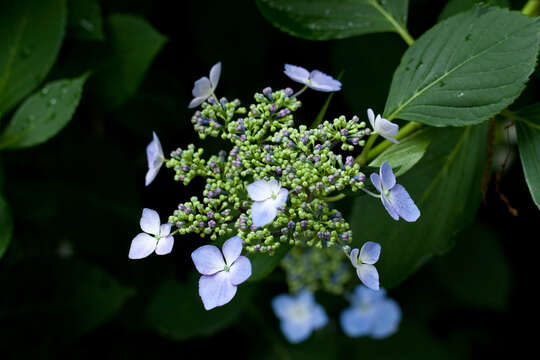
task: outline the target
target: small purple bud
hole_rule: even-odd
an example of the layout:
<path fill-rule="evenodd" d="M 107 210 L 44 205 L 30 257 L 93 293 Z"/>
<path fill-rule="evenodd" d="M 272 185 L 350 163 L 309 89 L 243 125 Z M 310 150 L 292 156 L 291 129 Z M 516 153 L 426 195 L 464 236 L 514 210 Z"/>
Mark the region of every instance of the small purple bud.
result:
<path fill-rule="evenodd" d="M 356 115 L 352 117 L 351 121 L 354 123 L 358 123 L 359 121 L 358 115 L 357 117 Z"/>
<path fill-rule="evenodd" d="M 225 216 L 226 216 L 230 215 L 231 211 L 230 209 L 224 209 L 226 210 L 222 211 L 222 215 Z"/>
<path fill-rule="evenodd" d="M 289 180 L 290 178 L 291 180 L 295 178 L 295 175 L 291 173 L 288 175 Z"/>
<path fill-rule="evenodd" d="M 263 92 L 263 93 L 268 99 L 272 101 L 273 100 L 272 93 L 272 89 L 269 87 L 265 87 L 267 88 L 264 88 L 262 92 Z"/>
<path fill-rule="evenodd" d="M 348 134 L 348 130 L 346 129 L 342 129 L 341 131 L 341 135 L 343 136 L 347 136 Z"/>
<path fill-rule="evenodd" d="M 210 220 L 208 223 L 208 227 L 213 228 L 216 226 L 216 222 L 214 220 Z"/>
<path fill-rule="evenodd" d="M 282 169 L 279 165 L 275 170 L 277 175 L 281 175 L 282 173 Z"/>
<path fill-rule="evenodd" d="M 261 249 L 261 245 L 259 244 L 258 244 L 254 246 L 253 249 L 255 251 L 259 251 Z"/>
<path fill-rule="evenodd" d="M 209 198 L 210 198 L 214 197 L 214 193 L 212 191 L 208 191 L 207 196 Z"/>
<path fill-rule="evenodd" d="M 322 145 L 320 144 L 316 144 L 314 148 L 316 150 L 321 150 L 322 149 Z"/>
<path fill-rule="evenodd" d="M 285 90 L 285 95 L 288 96 L 292 95 L 293 93 L 293 89 L 288 87 L 288 88 L 285 89 L 284 92 Z"/>
<path fill-rule="evenodd" d="M 215 103 L 215 99 L 213 97 L 209 97 L 206 101 L 210 104 L 214 104 Z"/>
<path fill-rule="evenodd" d="M 204 228 L 205 227 L 205 223 L 201 221 L 198 223 L 198 225 L 200 228 Z"/>
<path fill-rule="evenodd" d="M 371 133 L 371 129 L 367 128 L 364 130 L 366 136 L 367 134 L 369 136 Z"/>
<path fill-rule="evenodd" d="M 242 165 L 241 161 L 237 160 L 235 160 L 231 163 L 236 167 L 241 167 Z"/>
<path fill-rule="evenodd" d="M 185 206 L 185 210 L 183 211 L 187 214 L 190 214 L 192 211 L 191 207 L 187 206 Z"/>
<path fill-rule="evenodd" d="M 181 203 L 178 205 L 178 209 L 182 211 L 186 210 L 185 209 L 185 207 L 183 203 Z"/>
<path fill-rule="evenodd" d="M 328 177 L 328 181 L 329 183 L 333 183 L 335 179 L 336 178 L 332 175 L 329 175 Z"/>
<path fill-rule="evenodd" d="M 250 228 L 251 231 L 256 231 L 257 230 L 257 226 L 253 225 L 251 225 Z"/>
<path fill-rule="evenodd" d="M 352 166 L 354 162 L 354 158 L 351 156 L 347 156 L 345 164 L 347 166 Z"/>
<path fill-rule="evenodd" d="M 301 142 L 304 144 L 306 144 L 308 142 L 308 138 L 306 136 L 302 136 L 301 138 Z"/>
<path fill-rule="evenodd" d="M 180 174 L 178 178 L 178 180 L 183 182 L 184 180 L 185 182 L 185 176 L 182 174 Z"/>
<path fill-rule="evenodd" d="M 320 157 L 316 155 L 314 156 L 313 157 L 313 162 L 319 162 L 320 161 Z"/>
<path fill-rule="evenodd" d="M 242 134 L 241 136 L 240 134 L 240 139 L 242 142 L 246 141 L 247 138 L 246 135 Z"/>
<path fill-rule="evenodd" d="M 214 217 L 214 213 L 210 211 L 208 212 L 206 213 L 208 214 L 206 214 L 209 219 L 212 219 Z"/>
<path fill-rule="evenodd" d="M 275 104 L 271 104 L 269 107 L 269 111 L 272 112 L 278 111 L 277 110 L 277 108 Z"/>
<path fill-rule="evenodd" d="M 288 233 L 289 229 L 285 227 L 281 229 L 281 233 L 284 235 Z"/>
<path fill-rule="evenodd" d="M 365 179 L 366 178 L 364 174 L 359 174 L 361 175 L 354 176 L 354 179 L 358 181 L 359 182 L 363 182 Z"/>
<path fill-rule="evenodd" d="M 288 130 L 284 130 L 283 132 L 283 136 L 287 137 L 288 135 L 289 137 L 290 133 Z"/>
<path fill-rule="evenodd" d="M 283 109 L 278 113 L 279 118 L 280 117 L 284 117 L 290 114 L 292 112 L 287 108 Z"/>
<path fill-rule="evenodd" d="M 359 143 L 359 138 L 355 138 L 357 137 L 351 139 L 351 143 L 355 146 L 357 146 Z"/>
<path fill-rule="evenodd" d="M 295 224 L 292 220 L 290 221 L 289 221 L 287 225 L 289 229 L 293 229 L 295 228 Z"/>
<path fill-rule="evenodd" d="M 307 226 L 307 222 L 306 220 L 302 220 L 301 222 L 300 220 L 300 226 L 304 228 Z"/>

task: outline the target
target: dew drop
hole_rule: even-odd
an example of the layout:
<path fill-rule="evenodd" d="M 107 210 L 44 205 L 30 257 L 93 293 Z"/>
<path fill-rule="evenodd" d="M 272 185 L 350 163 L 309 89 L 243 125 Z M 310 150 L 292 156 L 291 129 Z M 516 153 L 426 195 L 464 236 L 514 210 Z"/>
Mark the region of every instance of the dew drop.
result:
<path fill-rule="evenodd" d="M 28 120 L 30 121 L 34 121 L 36 119 L 35 115 L 32 115 L 32 114 L 28 116 Z"/>
<path fill-rule="evenodd" d="M 463 92 L 459 92 L 457 95 L 458 98 L 460 98 L 464 96 L 464 93 Z"/>
<path fill-rule="evenodd" d="M 43 95 L 47 95 L 49 93 L 49 89 L 45 87 L 45 88 L 42 89 L 41 94 Z"/>
<path fill-rule="evenodd" d="M 54 98 L 53 98 L 49 100 L 49 104 L 51 105 L 55 105 L 57 102 L 58 101 Z"/>

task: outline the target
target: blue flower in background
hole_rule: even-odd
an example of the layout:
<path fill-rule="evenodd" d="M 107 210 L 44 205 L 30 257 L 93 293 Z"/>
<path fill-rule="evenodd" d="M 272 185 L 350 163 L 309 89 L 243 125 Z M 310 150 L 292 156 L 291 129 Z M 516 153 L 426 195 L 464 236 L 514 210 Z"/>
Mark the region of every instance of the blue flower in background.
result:
<path fill-rule="evenodd" d="M 144 232 L 137 235 L 132 241 L 128 256 L 131 259 L 139 259 L 147 257 L 153 252 L 159 255 L 164 255 L 171 252 L 174 244 L 174 239 L 172 235 L 170 235 L 171 229 L 171 224 L 161 224 L 159 214 L 154 210 L 144 208 L 140 223 L 141 228 Z"/>
<path fill-rule="evenodd" d="M 279 182 L 275 180 L 268 181 L 262 180 L 257 180 L 246 186 L 249 197 L 254 201 L 251 208 L 251 213 L 253 225 L 258 226 L 263 226 L 273 221 L 277 215 L 278 208 L 286 203 L 288 195 L 288 189 L 282 188 Z"/>
<path fill-rule="evenodd" d="M 376 116 L 371 108 L 367 110 L 368 118 L 373 129 L 375 133 L 379 134 L 386 139 L 397 144 L 399 141 L 393 138 L 398 134 L 399 126 L 391 122 L 386 119 L 382 118 L 380 114 Z"/>
<path fill-rule="evenodd" d="M 221 306 L 231 301 L 235 295 L 237 290 L 237 286 L 242 283 L 250 277 L 252 269 L 250 260 L 244 256 L 240 256 L 242 249 L 242 239 L 238 236 L 234 236 L 226 241 L 223 245 L 222 249 L 223 253 L 215 246 L 211 245 L 204 245 L 195 250 L 191 255 L 193 261 L 197 269 L 202 275 L 199 281 L 199 294 L 202 300 L 205 309 L 210 310 L 218 306 Z"/>
<path fill-rule="evenodd" d="M 302 290 L 295 296 L 284 294 L 274 297 L 272 301 L 272 307 L 275 314 L 280 320 L 280 326 L 283 333 L 289 342 L 294 343 L 298 343 L 308 338 L 313 330 L 323 327 L 328 321 L 326 313 L 322 306 L 315 302 L 314 298 L 312 293 L 306 290 Z"/>
<path fill-rule="evenodd" d="M 343 311 L 340 316 L 340 322 L 343 330 L 348 336 L 353 337 L 369 336 L 376 339 L 386 338 L 396 332 L 402 316 L 400 307 L 394 300 L 387 298 L 385 290 L 373 291 L 362 285 L 358 285 L 351 297 L 351 306 Z"/>
<path fill-rule="evenodd" d="M 284 72 L 288 77 L 297 82 L 304 84 L 309 87 L 315 90 L 319 91 L 328 92 L 332 92 L 341 90 L 341 82 L 317 70 L 312 71 L 311 73 L 307 70 L 305 68 L 289 64 L 285 64 L 285 68 Z"/>
<path fill-rule="evenodd" d="M 221 62 L 217 62 L 211 69 L 210 72 L 209 77 L 203 77 L 198 80 L 194 83 L 194 87 L 192 91 L 193 99 L 188 106 L 190 108 L 194 108 L 198 106 L 211 96 L 213 95 L 215 90 L 217 87 L 221 73 Z"/>
<path fill-rule="evenodd" d="M 396 179 L 390 166 L 389 166 L 387 160 L 381 165 L 379 174 L 373 173 L 371 174 L 370 179 L 373 185 L 381 194 L 381 200 L 385 208 L 393 219 L 397 220 L 401 217 L 408 222 L 414 222 L 419 218 L 420 212 L 408 193 L 402 185 L 396 184 Z"/>
<path fill-rule="evenodd" d="M 146 149 L 148 165 L 148 170 L 145 177 L 145 186 L 147 186 L 153 181 L 160 169 L 165 160 L 163 150 L 160 141 L 155 132 L 153 132 L 153 140 L 149 144 Z"/>
<path fill-rule="evenodd" d="M 364 244 L 360 250 L 356 248 L 352 250 L 349 256 L 351 263 L 356 269 L 359 279 L 368 287 L 374 290 L 379 290 L 379 274 L 374 264 L 378 261 L 381 250 L 381 244 L 369 241 Z"/>

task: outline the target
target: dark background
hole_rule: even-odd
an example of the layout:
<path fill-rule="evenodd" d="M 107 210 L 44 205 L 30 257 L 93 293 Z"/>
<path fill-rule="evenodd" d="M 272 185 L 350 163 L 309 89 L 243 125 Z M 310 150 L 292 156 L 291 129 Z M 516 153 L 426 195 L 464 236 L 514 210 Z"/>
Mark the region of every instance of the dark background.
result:
<path fill-rule="evenodd" d="M 190 143 L 203 144 L 193 133 L 189 119 L 193 111 L 187 109 L 194 80 L 207 75 L 214 62 L 222 61 L 223 70 L 217 94 L 249 103 L 254 93 L 268 86 L 279 88 L 293 85 L 282 72 L 284 62 L 318 69 L 335 75 L 344 69 L 343 91 L 335 95 L 327 116 L 363 114 L 366 107 L 382 110 L 390 81 L 406 45 L 396 34 L 374 34 L 344 40 L 316 42 L 294 38 L 272 27 L 258 12 L 253 1 L 183 1 L 111 0 L 102 2 L 103 17 L 117 12 L 142 15 L 169 40 L 154 61 L 137 93 L 122 107 L 112 110 L 102 101 L 96 87 L 89 83 L 73 120 L 57 137 L 42 145 L 29 149 L 2 153 L 5 177 L 3 187 L 14 216 L 15 232 L 10 248 L 0 263 L 0 298 L 17 300 L 0 302 L 6 308 L 0 310 L 0 358 L 89 358 L 112 359 L 174 356 L 180 358 L 234 357 L 239 358 L 335 358 L 339 356 L 383 358 L 447 359 L 509 356 L 531 344 L 528 338 L 533 336 L 535 323 L 531 318 L 537 308 L 534 290 L 538 212 L 529 195 L 515 148 L 498 146 L 499 156 L 513 150 L 513 156 L 496 190 L 495 177 L 490 181 L 485 204 L 478 211 L 477 225 L 457 236 L 457 248 L 441 258 L 432 258 L 422 269 L 389 294 L 401 304 L 404 315 L 399 333 L 386 340 L 349 339 L 339 330 L 338 315 L 347 304 L 343 299 L 323 293 L 316 295 L 331 317 L 329 325 L 298 346 L 290 346 L 283 338 L 269 304 L 271 297 L 287 290 L 281 269 L 253 289 L 253 296 L 231 326 L 207 336 L 176 341 L 155 331 L 149 323 L 147 307 L 161 283 L 169 279 L 188 282 L 194 269 L 188 254 L 202 243 L 196 236 L 177 237 L 172 254 L 164 257 L 153 256 L 141 261 L 128 261 L 127 254 L 131 240 L 139 231 L 138 222 L 143 206 L 158 210 L 163 217 L 201 188 L 198 182 L 186 187 L 174 182 L 170 172 L 163 168 L 151 187 L 143 187 L 146 168 L 145 147 L 156 130 L 166 152 Z M 75 276 L 65 264 L 76 261 L 97 265 L 134 293 L 107 322 L 88 329 L 77 329 L 78 321 L 69 321 L 70 311 L 40 306 L 61 294 L 58 278 Z M 48 80 L 78 74 L 106 53 L 106 45 L 86 43 L 67 38 Z M 434 25 L 445 1 L 411 0 L 408 24 L 414 38 Z M 302 122 L 310 123 L 327 95 L 308 91 L 303 99 L 304 106 L 299 112 Z M 491 228 L 490 251 L 474 252 L 475 228 L 479 226 Z M 517 102 L 526 104 L 538 99 L 534 83 Z M 70 260 L 59 257 L 58 248 L 69 243 L 74 252 Z M 221 143 L 212 138 L 204 142 L 208 155 L 220 148 Z M 520 215 L 513 216 L 499 196 L 502 191 Z M 92 302 L 93 294 L 82 294 L 81 301 Z M 459 279 L 471 279 L 462 289 Z M 500 161 L 493 170 L 500 171 Z M 498 141 L 504 143 L 504 133 Z"/>

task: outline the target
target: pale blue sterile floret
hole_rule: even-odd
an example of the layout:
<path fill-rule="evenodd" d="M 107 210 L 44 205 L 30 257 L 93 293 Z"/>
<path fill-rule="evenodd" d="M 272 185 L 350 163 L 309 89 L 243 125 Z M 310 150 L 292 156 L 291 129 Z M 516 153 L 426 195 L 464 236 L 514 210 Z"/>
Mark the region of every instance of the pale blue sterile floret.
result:
<path fill-rule="evenodd" d="M 137 235 L 132 241 L 128 256 L 131 259 L 140 259 L 148 256 L 155 251 L 156 254 L 160 255 L 164 255 L 171 252 L 174 244 L 174 239 L 172 235 L 170 235 L 171 229 L 171 224 L 161 224 L 159 214 L 154 210 L 144 208 L 140 222 L 141 229 L 145 232 Z"/>
<path fill-rule="evenodd" d="M 374 264 L 378 261 L 381 250 L 381 245 L 375 242 L 367 241 L 360 249 L 356 248 L 352 250 L 349 256 L 351 263 L 355 267 L 358 276 L 362 283 L 371 289 L 375 290 L 379 290 L 379 274 Z"/>
<path fill-rule="evenodd" d="M 148 170 L 145 177 L 145 186 L 148 186 L 154 179 L 159 171 L 165 160 L 163 150 L 160 141 L 155 132 L 153 132 L 153 140 L 149 144 L 146 149 L 148 165 Z"/>
<path fill-rule="evenodd" d="M 202 275 L 199 281 L 199 294 L 201 298 L 205 309 L 210 310 L 216 307 L 229 303 L 235 295 L 237 290 L 237 286 L 247 280 L 251 275 L 252 269 L 250 260 L 246 257 L 241 255 L 243 245 L 240 236 L 234 236 L 226 241 L 223 245 L 222 252 L 216 246 L 210 245 L 204 245 L 192 252 L 191 256 L 196 268 Z"/>
<path fill-rule="evenodd" d="M 310 72 L 304 68 L 295 65 L 285 64 L 285 68 L 284 72 L 288 77 L 297 82 L 304 84 L 309 87 L 315 90 L 319 91 L 328 92 L 332 92 L 341 90 L 341 82 L 328 75 L 325 74 L 317 70 Z"/>
<path fill-rule="evenodd" d="M 264 180 L 257 180 L 246 187 L 249 196 L 253 202 L 251 209 L 252 223 L 257 227 L 266 225 L 272 222 L 277 215 L 278 209 L 286 203 L 288 195 L 288 190 L 281 187 L 280 183 L 276 180 L 272 180 L 268 181 Z"/>
<path fill-rule="evenodd" d="M 190 103 L 188 107 L 190 108 L 194 108 L 198 106 L 211 96 L 213 95 L 215 90 L 217 87 L 221 73 L 221 62 L 217 62 L 211 69 L 210 72 L 209 77 L 203 77 L 196 81 L 192 90 L 192 94 L 194 98 Z"/>
<path fill-rule="evenodd" d="M 273 311 L 280 320 L 280 327 L 287 340 L 292 343 L 298 343 L 308 338 L 313 331 L 322 327 L 327 324 L 328 318 L 323 307 L 317 303 L 315 301 L 312 293 L 306 290 L 302 290 L 295 296 L 284 294 L 279 295 L 273 298 L 272 303 Z"/>
<path fill-rule="evenodd" d="M 371 107 L 367 112 L 370 123 L 375 133 L 379 134 L 386 139 L 397 144 L 399 141 L 394 138 L 398 133 L 400 127 L 396 124 L 391 122 L 383 118 L 379 113 L 376 117 Z"/>
<path fill-rule="evenodd" d="M 351 297 L 351 306 L 343 311 L 340 316 L 340 322 L 343 330 L 348 336 L 353 337 L 369 336 L 376 339 L 386 338 L 396 332 L 402 316 L 400 306 L 393 300 L 388 298 L 384 289 L 377 291 L 371 290 L 364 286 L 358 285 Z"/>
<path fill-rule="evenodd" d="M 401 217 L 408 222 L 414 222 L 420 217 L 420 211 L 408 193 L 402 185 L 396 184 L 396 179 L 390 166 L 389 166 L 387 160 L 381 165 L 379 174 L 373 173 L 371 174 L 370 179 L 373 185 L 381 194 L 381 200 L 385 208 L 393 219 L 397 220 Z"/>

